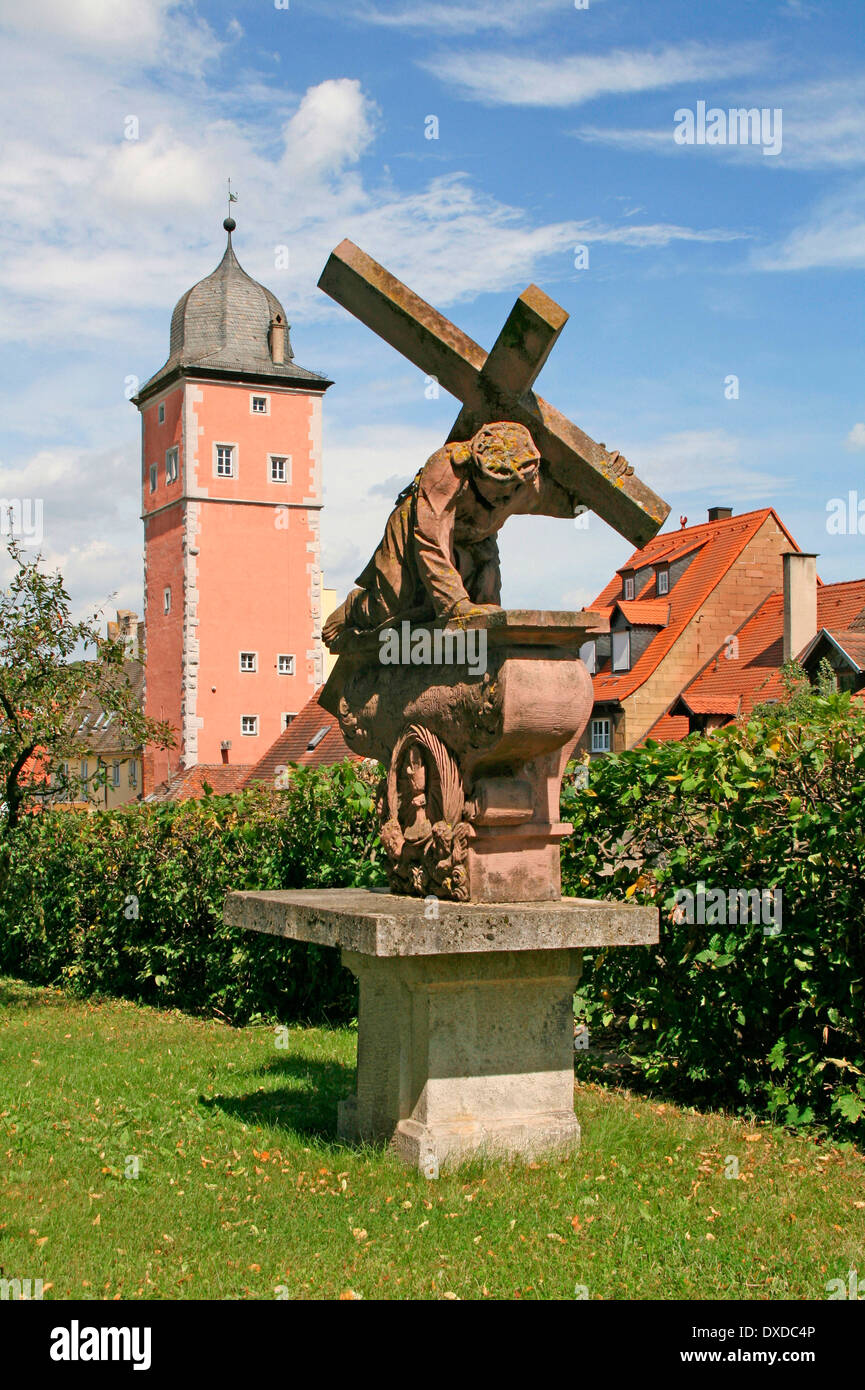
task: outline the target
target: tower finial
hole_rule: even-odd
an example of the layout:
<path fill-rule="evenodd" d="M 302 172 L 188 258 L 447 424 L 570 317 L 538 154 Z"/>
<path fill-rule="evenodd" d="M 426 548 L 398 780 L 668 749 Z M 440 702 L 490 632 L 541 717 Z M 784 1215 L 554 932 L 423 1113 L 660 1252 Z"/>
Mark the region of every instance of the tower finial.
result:
<path fill-rule="evenodd" d="M 231 181 L 229 176 L 227 181 L 228 185 L 228 216 L 224 219 L 223 226 L 228 233 L 230 243 L 231 234 L 236 227 L 236 221 L 231 215 L 231 203 L 238 201 L 238 194 L 231 192 Z"/>

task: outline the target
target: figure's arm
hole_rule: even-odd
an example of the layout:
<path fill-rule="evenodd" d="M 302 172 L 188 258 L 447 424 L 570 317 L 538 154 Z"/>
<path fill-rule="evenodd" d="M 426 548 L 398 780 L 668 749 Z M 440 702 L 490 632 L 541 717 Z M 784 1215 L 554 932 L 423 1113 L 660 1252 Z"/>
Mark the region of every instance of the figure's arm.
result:
<path fill-rule="evenodd" d="M 456 503 L 461 481 L 446 446 L 429 459 L 422 472 L 417 495 L 415 541 L 418 569 L 422 580 L 432 597 L 436 613 L 440 615 L 449 614 L 457 604 L 470 601 L 457 568 L 454 550 L 454 531 Z"/>
<path fill-rule="evenodd" d="M 571 492 L 553 479 L 545 463 L 541 463 L 534 485 L 521 490 L 519 511 L 556 517 L 573 518 L 583 504 L 581 499 L 575 492 Z"/>

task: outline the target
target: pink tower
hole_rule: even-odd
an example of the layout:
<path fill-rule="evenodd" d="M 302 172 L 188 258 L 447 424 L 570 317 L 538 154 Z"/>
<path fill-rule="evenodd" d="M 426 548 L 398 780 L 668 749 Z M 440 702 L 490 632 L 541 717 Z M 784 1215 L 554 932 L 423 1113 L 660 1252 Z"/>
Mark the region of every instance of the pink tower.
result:
<path fill-rule="evenodd" d="M 254 764 L 323 681 L 320 547 L 322 398 L 331 381 L 294 363 L 285 311 L 275 296 L 243 271 L 232 248 L 233 218 L 224 220 L 229 244 L 217 269 L 182 295 L 172 314 L 168 360 L 134 397 L 142 418 L 142 490 L 145 537 L 145 712 L 151 717 L 170 721 L 178 741 L 171 751 L 149 749 L 144 761 L 145 793 L 179 769 L 201 764 Z"/>

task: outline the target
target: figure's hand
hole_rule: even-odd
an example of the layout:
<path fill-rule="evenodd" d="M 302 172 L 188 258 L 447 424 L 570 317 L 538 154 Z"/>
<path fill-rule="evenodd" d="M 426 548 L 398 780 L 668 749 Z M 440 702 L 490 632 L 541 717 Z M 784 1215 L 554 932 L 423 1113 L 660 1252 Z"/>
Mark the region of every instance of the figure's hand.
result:
<path fill-rule="evenodd" d="M 501 605 L 492 604 L 477 604 L 468 599 L 464 599 L 457 602 L 447 615 L 448 619 L 455 618 L 476 617 L 503 611 Z"/>
<path fill-rule="evenodd" d="M 331 613 L 322 628 L 322 638 L 325 644 L 329 646 L 345 627 L 345 606 L 342 605 Z"/>

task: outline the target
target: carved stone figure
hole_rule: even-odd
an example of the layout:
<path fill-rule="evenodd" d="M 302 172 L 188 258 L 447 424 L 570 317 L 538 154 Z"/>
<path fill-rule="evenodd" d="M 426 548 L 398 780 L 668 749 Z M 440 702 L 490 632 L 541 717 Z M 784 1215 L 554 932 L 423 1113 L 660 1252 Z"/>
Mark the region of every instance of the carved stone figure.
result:
<path fill-rule="evenodd" d="M 486 423 L 468 442 L 447 444 L 435 452 L 397 499 L 382 540 L 344 604 L 329 617 L 322 630 L 325 643 L 334 648 L 344 630 L 365 631 L 396 620 L 424 621 L 439 617 L 464 617 L 499 608 L 501 583 L 497 533 L 509 516 L 530 513 L 571 518 L 582 508 L 579 496 L 555 481 L 545 466 L 527 428 L 512 422 Z"/>

